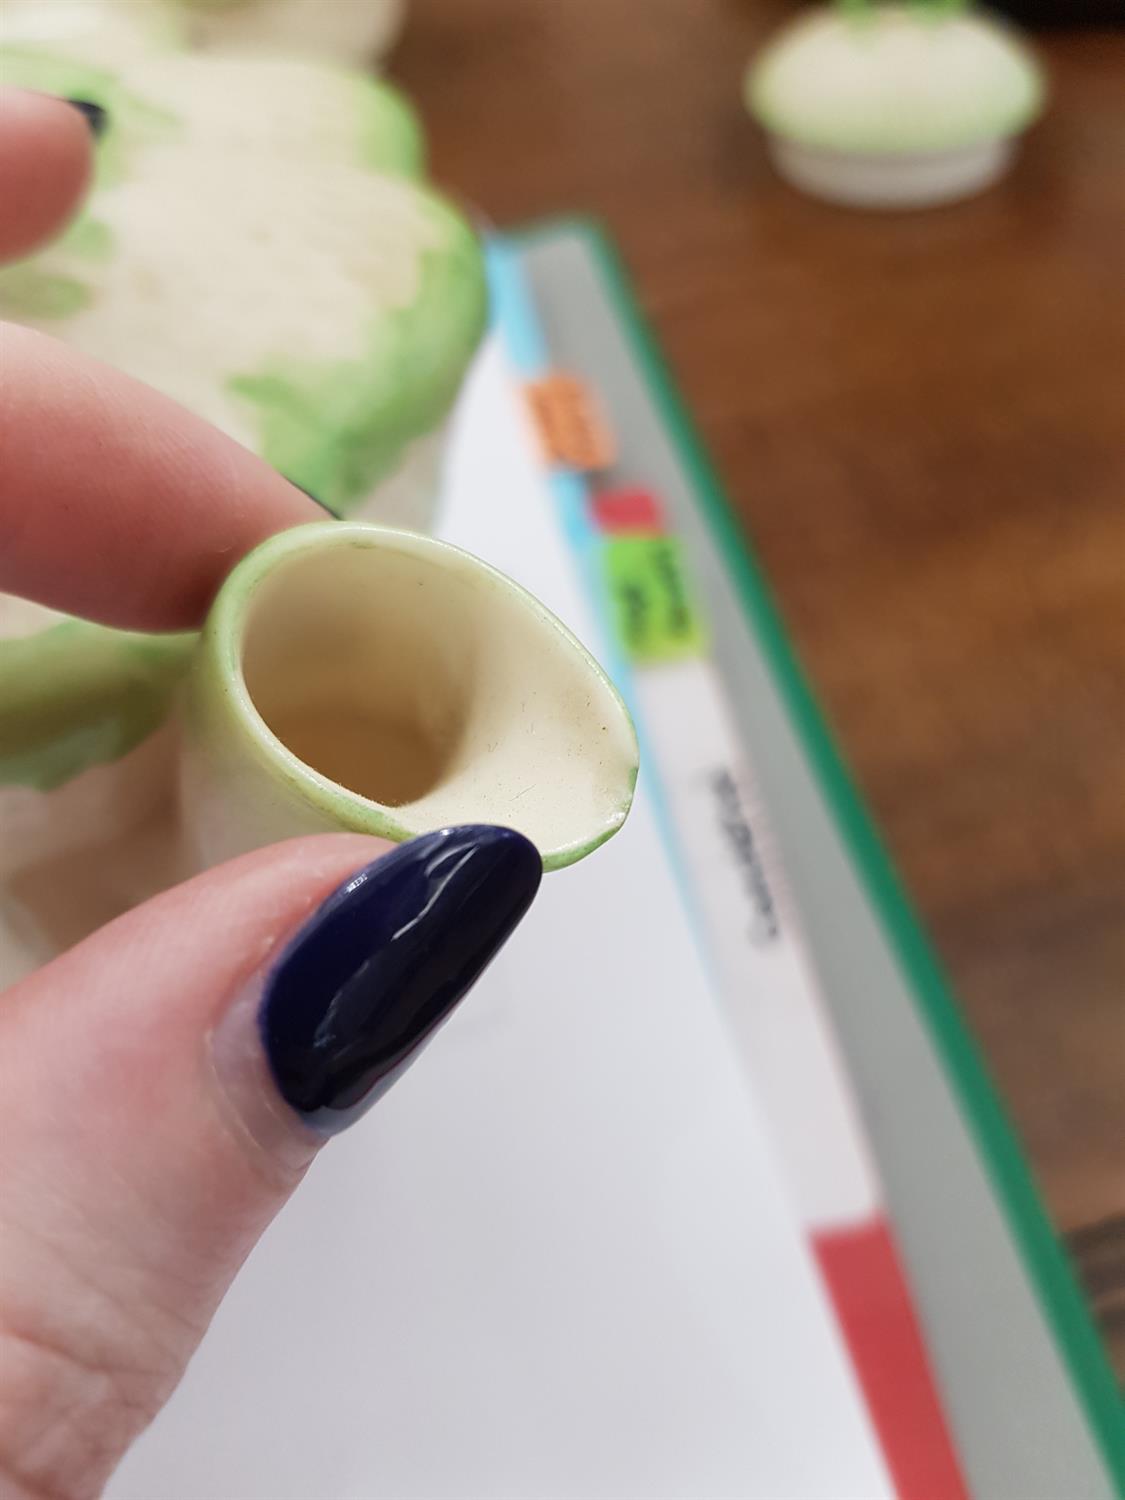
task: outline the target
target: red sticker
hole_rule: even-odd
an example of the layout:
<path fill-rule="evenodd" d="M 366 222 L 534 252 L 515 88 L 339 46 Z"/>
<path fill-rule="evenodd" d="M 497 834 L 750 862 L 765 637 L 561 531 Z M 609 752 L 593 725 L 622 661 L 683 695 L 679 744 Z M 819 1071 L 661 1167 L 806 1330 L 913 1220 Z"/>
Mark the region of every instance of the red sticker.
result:
<path fill-rule="evenodd" d="M 667 533 L 667 521 L 662 505 L 650 491 L 640 488 L 623 488 L 601 491 L 594 496 L 592 502 L 593 517 L 599 530 L 610 535 L 636 535 L 659 536 Z"/>
<path fill-rule="evenodd" d="M 878 1219 L 854 1227 L 813 1233 L 813 1246 L 854 1364 L 900 1500 L 968 1500 L 969 1495 L 942 1406 L 895 1242 L 887 1225 Z"/>

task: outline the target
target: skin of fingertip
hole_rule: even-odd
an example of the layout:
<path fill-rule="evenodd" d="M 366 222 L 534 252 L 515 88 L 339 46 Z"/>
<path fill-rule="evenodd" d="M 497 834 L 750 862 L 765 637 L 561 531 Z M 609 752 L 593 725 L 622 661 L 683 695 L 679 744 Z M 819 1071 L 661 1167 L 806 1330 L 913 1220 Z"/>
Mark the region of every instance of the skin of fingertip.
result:
<path fill-rule="evenodd" d="M 90 129 L 79 112 L 62 100 L 20 90 L 4 89 L 0 91 L 0 201 L 5 205 L 0 220 L 0 260 L 9 261 L 23 258 L 58 236 L 66 228 L 83 202 L 92 175 L 93 145 Z"/>

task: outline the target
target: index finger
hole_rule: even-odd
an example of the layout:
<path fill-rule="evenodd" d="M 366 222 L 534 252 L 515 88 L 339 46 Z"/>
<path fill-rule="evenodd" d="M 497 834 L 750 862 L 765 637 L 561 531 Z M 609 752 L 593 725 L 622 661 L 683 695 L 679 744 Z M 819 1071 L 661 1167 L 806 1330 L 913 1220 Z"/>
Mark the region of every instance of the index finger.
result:
<path fill-rule="evenodd" d="M 66 101 L 22 90 L 3 87 L 0 91 L 0 200 L 4 204 L 0 219 L 0 262 L 26 256 L 61 231 L 80 204 L 90 180 L 92 165 L 90 129 L 79 110 Z"/>
<path fill-rule="evenodd" d="M 146 630 L 178 630 L 198 625 L 224 576 L 244 554 L 271 533 L 325 517 L 316 504 L 249 451 L 155 390 L 40 333 L 0 322 L 0 589 L 111 625 Z"/>

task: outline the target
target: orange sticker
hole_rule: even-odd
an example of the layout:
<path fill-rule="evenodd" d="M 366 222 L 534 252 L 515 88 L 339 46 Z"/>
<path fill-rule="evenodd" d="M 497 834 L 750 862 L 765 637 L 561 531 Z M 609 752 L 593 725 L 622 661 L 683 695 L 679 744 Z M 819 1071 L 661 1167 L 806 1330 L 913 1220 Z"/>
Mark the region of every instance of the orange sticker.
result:
<path fill-rule="evenodd" d="M 578 377 L 557 373 L 528 383 L 525 388 L 528 404 L 547 461 L 552 465 L 589 472 L 608 469 L 615 461 L 616 449 L 612 433 L 601 409 L 589 387 Z"/>

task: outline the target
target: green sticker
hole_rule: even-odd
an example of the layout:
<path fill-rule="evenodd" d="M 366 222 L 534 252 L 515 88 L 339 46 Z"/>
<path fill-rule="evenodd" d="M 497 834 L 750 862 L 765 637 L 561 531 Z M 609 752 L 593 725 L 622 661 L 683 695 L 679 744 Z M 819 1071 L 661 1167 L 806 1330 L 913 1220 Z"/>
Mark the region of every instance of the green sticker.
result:
<path fill-rule="evenodd" d="M 608 540 L 604 546 L 604 566 L 618 638 L 631 658 L 643 662 L 656 662 L 706 654 L 709 634 L 696 609 L 686 577 L 680 541 L 674 537 L 632 535 Z"/>

